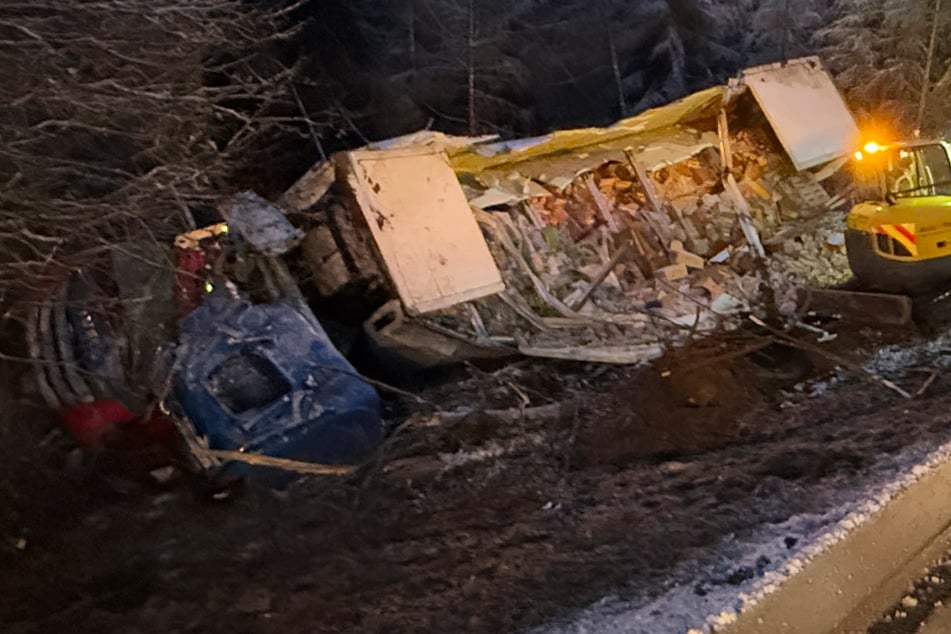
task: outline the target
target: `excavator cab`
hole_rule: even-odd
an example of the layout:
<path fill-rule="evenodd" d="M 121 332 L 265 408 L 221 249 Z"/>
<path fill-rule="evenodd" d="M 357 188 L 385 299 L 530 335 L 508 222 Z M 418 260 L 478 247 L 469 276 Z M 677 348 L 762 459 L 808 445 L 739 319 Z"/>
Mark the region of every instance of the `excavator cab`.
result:
<path fill-rule="evenodd" d="M 888 195 L 895 199 L 917 197 L 944 196 L 951 195 L 951 165 L 945 144 L 940 143 L 928 144 L 893 150 L 886 154 L 887 162 L 884 173 Z"/>
<path fill-rule="evenodd" d="M 867 199 L 853 207 L 847 219 L 846 244 L 850 267 L 864 289 L 917 296 L 944 290 L 951 285 L 951 146 L 943 141 L 914 141 L 883 146 L 870 143 L 855 154 L 854 173 L 860 197 Z"/>

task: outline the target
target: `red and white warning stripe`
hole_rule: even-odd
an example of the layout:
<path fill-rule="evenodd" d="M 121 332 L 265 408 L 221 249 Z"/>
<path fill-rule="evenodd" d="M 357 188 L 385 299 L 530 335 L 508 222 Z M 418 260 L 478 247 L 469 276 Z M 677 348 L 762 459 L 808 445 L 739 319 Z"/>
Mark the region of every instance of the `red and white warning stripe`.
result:
<path fill-rule="evenodd" d="M 918 251 L 916 241 L 916 227 L 915 223 L 902 223 L 900 224 L 888 224 L 880 225 L 874 228 L 875 233 L 887 235 L 903 245 L 912 256 L 918 256 Z"/>

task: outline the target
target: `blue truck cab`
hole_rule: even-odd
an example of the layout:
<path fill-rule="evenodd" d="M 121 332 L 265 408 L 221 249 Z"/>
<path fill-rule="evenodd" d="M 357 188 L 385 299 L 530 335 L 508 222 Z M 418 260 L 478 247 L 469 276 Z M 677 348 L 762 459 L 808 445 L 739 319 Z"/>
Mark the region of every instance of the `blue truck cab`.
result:
<path fill-rule="evenodd" d="M 382 432 L 379 397 L 333 345 L 317 321 L 294 302 L 251 303 L 224 290 L 211 292 L 204 303 L 180 322 L 178 343 L 173 348 L 170 363 L 171 390 L 166 403 L 173 416 L 187 419 L 207 448 L 252 453 L 303 461 L 334 464 L 354 464 L 365 458 L 380 443 Z M 235 461 L 222 466 L 223 475 L 245 476 L 279 485 L 291 478 L 288 474 Z"/>

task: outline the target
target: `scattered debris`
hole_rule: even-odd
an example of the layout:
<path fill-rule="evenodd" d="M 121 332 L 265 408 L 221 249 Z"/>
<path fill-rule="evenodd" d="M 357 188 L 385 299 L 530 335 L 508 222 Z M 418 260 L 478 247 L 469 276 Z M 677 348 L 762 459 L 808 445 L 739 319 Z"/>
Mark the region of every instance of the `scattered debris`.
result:
<path fill-rule="evenodd" d="M 378 396 L 329 340 L 281 256 L 299 245 L 299 262 L 314 275 L 308 300 L 331 304 L 356 295 L 361 303 L 358 322 L 376 354 L 394 367 L 428 368 L 469 359 L 524 355 L 617 364 L 643 364 L 695 338 L 739 328 L 748 316 L 810 330 L 826 341 L 835 335 L 802 319 L 800 286 L 829 286 L 848 276 L 841 220 L 834 212 L 846 202 L 846 192 L 826 190 L 841 152 L 815 160 L 790 136 L 804 121 L 786 112 L 780 130 L 762 94 L 733 85 L 709 89 L 602 129 L 574 130 L 516 142 L 421 133 L 337 154 L 311 169 L 279 199 L 299 226 L 289 221 L 283 210 L 253 194 L 240 194 L 219 211 L 226 221 L 179 236 L 173 254 L 140 252 L 155 261 L 175 260 L 175 274 L 133 276 L 134 259 L 112 262 L 122 300 L 135 300 L 145 287 L 155 291 L 147 301 L 129 301 L 131 369 L 118 362 L 110 324 L 93 310 L 68 314 L 61 299 L 39 303 L 31 320 L 30 349 L 40 389 L 54 407 L 64 408 L 76 435 L 92 446 L 115 427 L 148 413 L 169 428 L 169 415 L 202 469 L 237 474 L 274 472 L 264 464 L 300 470 L 296 463 L 353 463 L 382 439 Z M 756 72 L 828 76 L 811 58 Z M 78 360 L 100 385 L 72 370 Z M 86 347 L 77 356 L 70 342 L 78 337 Z M 124 408 L 105 412 L 103 402 Z"/>
<path fill-rule="evenodd" d="M 401 307 L 385 309 L 399 324 L 386 348 L 424 366 L 499 353 L 500 346 L 529 355 L 620 363 L 644 362 L 696 336 L 738 328 L 744 311 L 764 318 L 778 314 L 796 323 L 801 286 L 832 286 L 849 278 L 842 230 L 846 195 L 832 187 L 826 166 L 840 158 L 849 126 L 827 132 L 839 149 L 820 159 L 798 134 L 805 119 L 784 113 L 780 146 L 771 123 L 777 104 L 768 102 L 766 117 L 756 104 L 764 101 L 740 84 L 703 91 L 603 129 L 563 131 L 520 142 L 430 144 L 371 147 L 334 157 L 347 170 L 351 195 L 331 195 L 317 209 L 349 208 L 372 239 Z M 823 79 L 821 90 L 802 90 L 851 122 L 851 117 L 813 57 L 783 67 L 754 69 L 757 78 L 779 73 Z M 337 268 L 335 252 L 354 263 L 346 241 L 317 226 L 307 240 L 321 241 L 319 260 Z M 334 284 L 317 284 L 326 299 L 363 273 L 349 271 Z M 435 335 L 410 334 L 411 326 L 455 341 L 434 357 Z M 787 152 L 793 143 L 799 160 L 825 171 L 820 174 L 798 169 Z M 373 339 L 388 336 L 377 315 L 366 329 Z"/>

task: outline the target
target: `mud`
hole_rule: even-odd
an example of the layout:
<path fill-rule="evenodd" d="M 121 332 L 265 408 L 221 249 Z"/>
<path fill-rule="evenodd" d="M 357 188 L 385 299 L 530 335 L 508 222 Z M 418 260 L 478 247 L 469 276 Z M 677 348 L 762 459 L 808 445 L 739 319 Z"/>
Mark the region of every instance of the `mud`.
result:
<path fill-rule="evenodd" d="M 474 410 L 441 423 L 429 406 L 392 401 L 391 413 L 416 415 L 398 427 L 376 460 L 344 480 L 310 479 L 281 494 L 251 488 L 225 502 L 215 502 L 180 484 L 161 490 L 118 477 L 105 460 L 80 461 L 66 439 L 35 409 L 10 410 L 1 440 L 0 622 L 4 632 L 285 632 L 511 632 L 545 624 L 609 596 L 645 599 L 677 584 L 690 584 L 698 598 L 720 585 L 739 586 L 763 573 L 770 561 L 721 566 L 698 579 L 683 562 L 711 563 L 710 549 L 731 534 L 739 541 L 759 527 L 804 514 L 822 514 L 840 502 L 837 492 L 858 486 L 869 471 L 910 447 L 931 448 L 951 437 L 951 381 L 940 375 L 913 406 L 877 384 L 848 378 L 816 397 L 794 387 L 805 377 L 826 372 L 821 359 L 775 346 L 742 355 L 750 340 L 722 342 L 680 353 L 641 370 L 524 362 L 490 372 L 471 368 L 449 376 L 421 396 L 444 410 Z M 522 419 L 488 415 L 483 409 L 547 405 L 562 403 L 554 417 Z M 786 549 L 796 549 L 798 537 L 787 536 Z M 862 350 L 842 348 L 840 353 L 862 355 Z"/>

